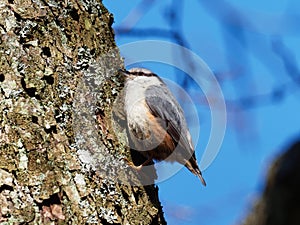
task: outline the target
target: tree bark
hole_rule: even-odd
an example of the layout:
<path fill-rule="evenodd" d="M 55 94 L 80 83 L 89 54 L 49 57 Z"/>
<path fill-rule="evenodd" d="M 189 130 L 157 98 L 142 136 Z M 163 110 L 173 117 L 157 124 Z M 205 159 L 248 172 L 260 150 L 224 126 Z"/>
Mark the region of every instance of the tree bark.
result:
<path fill-rule="evenodd" d="M 265 189 L 263 194 L 256 204 L 252 211 L 243 224 L 246 225 L 296 225 L 300 224 L 300 184 L 300 142 L 295 142 L 285 153 L 278 157 L 272 165 L 269 172 Z"/>
<path fill-rule="evenodd" d="M 114 175 L 126 169 L 122 157 L 130 157 L 124 129 L 115 124 L 112 111 L 113 105 L 123 85 L 123 78 L 118 75 L 118 69 L 124 66 L 116 46 L 112 28 L 113 18 L 100 1 L 73 0 L 63 1 L 39 0 L 35 1 L 23 0 L 0 0 L 0 9 L 0 130 L 0 222 L 19 224 L 83 224 L 87 223 L 106 224 L 165 224 L 161 205 L 158 199 L 158 189 L 155 185 L 139 186 L 139 176 L 135 173 L 124 173 L 120 183 L 120 177 Z M 129 177 L 135 180 L 135 185 L 124 182 Z"/>

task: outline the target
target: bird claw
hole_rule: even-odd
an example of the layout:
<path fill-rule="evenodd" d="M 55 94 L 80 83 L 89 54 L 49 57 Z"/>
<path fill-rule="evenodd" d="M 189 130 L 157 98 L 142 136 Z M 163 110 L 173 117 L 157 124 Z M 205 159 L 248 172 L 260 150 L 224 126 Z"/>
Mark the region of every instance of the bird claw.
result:
<path fill-rule="evenodd" d="M 135 164 L 131 161 L 130 161 L 126 158 L 122 158 L 122 160 L 126 162 L 128 166 L 138 171 L 140 171 L 142 169 L 143 165 L 144 164 L 142 164 L 138 166 L 134 165 Z"/>

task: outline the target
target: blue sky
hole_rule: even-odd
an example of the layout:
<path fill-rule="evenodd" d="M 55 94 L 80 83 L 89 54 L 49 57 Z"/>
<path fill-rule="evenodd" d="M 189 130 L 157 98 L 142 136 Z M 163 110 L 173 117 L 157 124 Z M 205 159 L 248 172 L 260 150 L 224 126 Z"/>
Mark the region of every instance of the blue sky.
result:
<path fill-rule="evenodd" d="M 190 50 L 202 58 L 213 72 L 218 76 L 223 93 L 227 103 L 227 127 L 224 139 L 219 153 L 214 161 L 203 173 L 208 185 L 204 188 L 196 177 L 191 174 L 187 169 L 182 169 L 174 176 L 169 179 L 158 184 L 160 197 L 168 224 L 182 225 L 211 224 L 220 225 L 239 224 L 263 189 L 265 175 L 272 160 L 300 136 L 300 126 L 299 112 L 300 106 L 298 85 L 294 82 L 293 77 L 300 76 L 297 63 L 300 58 L 299 30 L 297 24 L 299 17 L 300 2 L 295 0 L 255 1 L 211 1 L 193 0 L 191 1 L 173 1 L 181 4 L 179 17 L 180 31 L 184 36 Z M 114 14 L 115 22 L 113 27 L 126 26 L 133 28 L 152 28 L 169 29 L 170 25 L 166 19 L 171 1 L 143 1 L 152 3 L 145 9 L 141 7 L 136 8 L 142 1 L 133 0 L 125 2 L 120 0 L 104 0 L 105 6 Z M 207 141 L 211 126 L 209 108 L 204 104 L 199 103 L 199 99 L 203 94 L 199 88 L 191 82 L 186 89 L 196 106 L 201 128 L 196 153 L 199 163 L 204 150 L 203 146 Z M 146 63 L 145 66 L 167 79 L 182 85 L 179 74 L 167 66 L 156 63 Z M 140 40 L 150 39 L 175 42 L 171 39 L 156 36 L 148 37 L 140 37 L 121 35 L 117 35 L 116 39 L 118 46 Z M 199 128 L 194 126 L 194 122 L 187 116 L 190 129 L 192 133 Z M 293 62 L 292 66 L 283 60 L 282 56 Z M 188 106 L 183 106 L 186 114 L 190 114 Z"/>

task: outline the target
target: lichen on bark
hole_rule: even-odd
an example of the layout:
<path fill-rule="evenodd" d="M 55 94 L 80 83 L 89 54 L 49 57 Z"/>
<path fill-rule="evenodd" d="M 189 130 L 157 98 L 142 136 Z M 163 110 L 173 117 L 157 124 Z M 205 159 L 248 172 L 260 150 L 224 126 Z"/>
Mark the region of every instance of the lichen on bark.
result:
<path fill-rule="evenodd" d="M 112 124 L 112 105 L 123 85 L 123 78 L 119 76 L 117 71 L 124 65 L 115 44 L 112 27 L 113 18 L 100 1 L 71 0 L 67 1 L 38 0 L 34 1 L 26 0 L 1 1 L 0 0 L 0 124 L 0 222 L 6 223 L 55 224 L 67 223 L 76 224 L 90 223 L 105 224 L 165 224 L 157 194 L 158 190 L 154 185 L 146 186 L 132 186 L 119 183 L 109 177 L 105 177 L 99 171 L 112 162 L 123 165 L 119 159 L 128 153 L 126 146 L 126 135 L 116 134 Z M 88 126 L 76 126 L 78 118 L 83 123 L 85 118 L 84 109 L 88 109 L 89 117 L 88 122 L 93 121 L 96 129 L 92 135 L 93 139 L 83 145 L 82 141 L 88 141 L 87 135 L 82 139 L 80 133 L 89 134 Z M 96 84 L 94 92 L 85 92 L 91 83 Z M 94 106 L 85 104 L 89 98 L 93 99 Z M 89 166 L 89 157 L 97 161 Z M 91 141 L 97 141 L 96 145 Z"/>

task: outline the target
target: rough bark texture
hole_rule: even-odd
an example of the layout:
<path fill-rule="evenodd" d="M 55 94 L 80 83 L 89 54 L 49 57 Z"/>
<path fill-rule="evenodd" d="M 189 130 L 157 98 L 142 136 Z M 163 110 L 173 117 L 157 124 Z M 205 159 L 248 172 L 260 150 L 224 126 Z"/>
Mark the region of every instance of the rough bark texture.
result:
<path fill-rule="evenodd" d="M 0 0 L 0 131 L 0 223 L 29 224 L 83 224 L 87 223 L 106 224 L 165 224 L 160 203 L 158 199 L 158 189 L 153 185 L 144 187 L 122 184 L 109 176 L 104 176 L 100 171 L 110 169 L 109 165 L 115 164 L 120 170 L 127 167 L 119 159 L 124 155 L 130 156 L 126 146 L 126 134 L 113 132 L 112 115 L 112 104 L 122 87 L 123 81 L 117 71 L 123 64 L 115 45 L 113 32 L 111 28 L 113 17 L 104 7 L 100 1 L 73 0 L 65 1 L 37 0 Z M 95 129 L 90 138 L 86 137 L 92 125 Z M 85 120 L 95 122 L 90 126 L 85 126 Z M 97 86 L 93 92 L 89 93 L 89 88 Z M 116 171 L 111 169 L 111 174 Z M 140 182 L 136 177 L 136 183 Z"/>
<path fill-rule="evenodd" d="M 259 200 L 251 213 L 243 224 L 246 225 L 300 225 L 300 152 L 300 142 L 297 142 L 285 153 L 275 161 L 270 169 L 265 190 L 262 196 Z"/>

